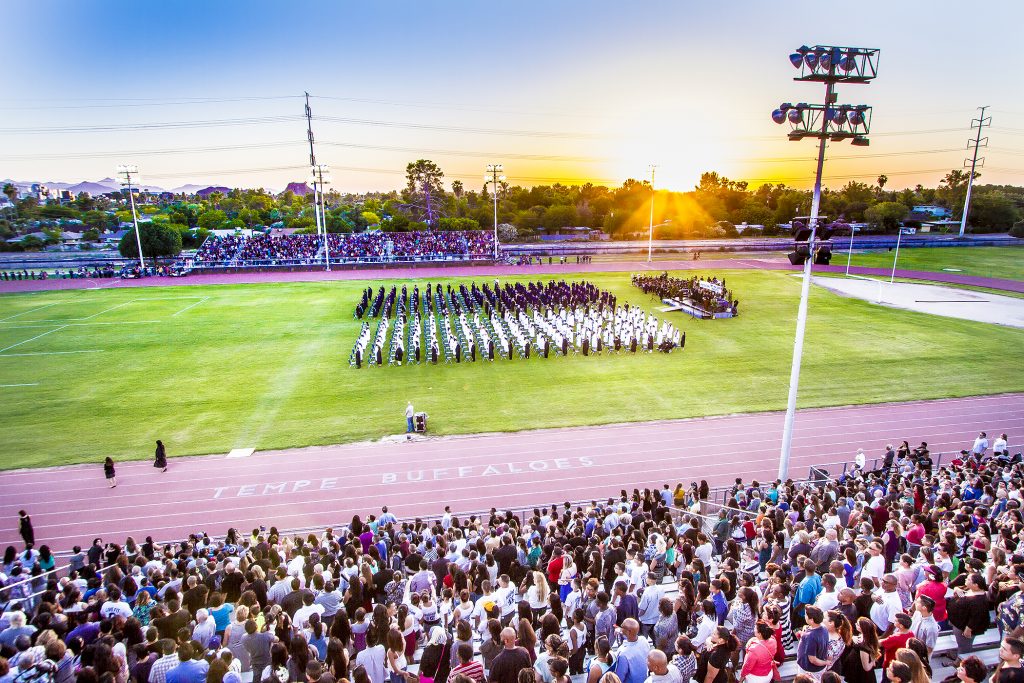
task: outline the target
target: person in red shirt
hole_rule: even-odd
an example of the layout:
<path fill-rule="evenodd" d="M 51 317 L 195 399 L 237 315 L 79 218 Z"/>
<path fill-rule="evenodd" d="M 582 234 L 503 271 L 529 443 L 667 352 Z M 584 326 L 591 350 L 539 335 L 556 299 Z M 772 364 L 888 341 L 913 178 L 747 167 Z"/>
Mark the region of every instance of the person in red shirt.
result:
<path fill-rule="evenodd" d="M 547 566 L 547 577 L 552 590 L 558 590 L 558 581 L 564 565 L 563 550 L 559 547 L 555 547 L 552 553 L 552 557 Z"/>
<path fill-rule="evenodd" d="M 920 549 L 921 544 L 926 532 L 923 515 L 919 514 L 915 514 L 912 518 L 911 523 L 906 532 L 905 536 L 908 547 L 908 552 L 912 557 L 916 557 Z"/>
<path fill-rule="evenodd" d="M 948 619 L 946 605 L 947 586 L 942 580 L 942 571 L 937 565 L 927 565 L 924 570 L 927 579 L 917 587 L 917 595 L 930 597 L 935 603 L 933 615 L 942 630 L 948 628 Z"/>
<path fill-rule="evenodd" d="M 893 634 L 881 640 L 880 644 L 883 654 L 883 669 L 887 667 L 889 663 L 895 659 L 896 651 L 906 646 L 907 641 L 915 636 L 911 630 L 912 620 L 910 616 L 904 613 L 899 613 L 893 616 L 894 627 L 895 627 Z"/>

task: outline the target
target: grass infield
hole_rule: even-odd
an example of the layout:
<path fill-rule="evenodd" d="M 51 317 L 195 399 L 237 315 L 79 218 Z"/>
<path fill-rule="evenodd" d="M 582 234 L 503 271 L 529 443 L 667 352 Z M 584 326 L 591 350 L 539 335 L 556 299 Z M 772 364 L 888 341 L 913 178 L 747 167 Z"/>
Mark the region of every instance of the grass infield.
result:
<path fill-rule="evenodd" d="M 3 406 L 0 467 L 10 468 L 100 461 L 107 453 L 118 459 L 151 458 L 155 439 L 164 439 L 170 455 L 221 453 L 237 447 L 268 449 L 371 439 L 404 431 L 405 400 L 428 413 L 433 434 L 450 434 L 584 425 L 784 409 L 800 280 L 785 272 L 708 271 L 725 278 L 740 300 L 741 318 L 698 322 L 676 313 L 666 314 L 687 332 L 686 349 L 672 353 L 517 360 L 473 364 L 352 369 L 346 363 L 360 324 L 351 313 L 364 281 L 61 291 L 0 296 L 0 401 Z M 812 288 L 799 406 L 805 407 L 935 398 L 1024 390 L 1024 331 L 885 308 Z M 579 275 L 650 311 L 661 304 L 630 286 L 628 273 Z"/>
<path fill-rule="evenodd" d="M 899 253 L 898 270 L 943 271 L 965 275 L 991 277 L 1018 280 L 1024 280 L 1024 240 L 1019 247 L 958 247 L 901 249 Z M 851 265 L 892 269 L 894 250 L 853 252 Z M 832 265 L 845 267 L 848 255 L 842 248 L 842 239 L 837 239 L 840 248 L 833 252 Z"/>

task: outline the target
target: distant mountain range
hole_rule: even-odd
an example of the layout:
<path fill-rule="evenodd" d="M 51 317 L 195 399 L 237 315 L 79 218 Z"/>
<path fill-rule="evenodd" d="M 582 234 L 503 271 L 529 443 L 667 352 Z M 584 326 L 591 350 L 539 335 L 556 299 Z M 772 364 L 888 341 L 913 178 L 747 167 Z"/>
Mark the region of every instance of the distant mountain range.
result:
<path fill-rule="evenodd" d="M 109 177 L 94 181 L 83 181 L 75 183 L 52 181 L 21 181 L 10 179 L 0 180 L 0 187 L 8 183 L 15 185 L 21 191 L 28 191 L 33 184 L 41 184 L 53 190 L 67 190 L 74 195 L 84 192 L 94 196 L 114 191 L 121 190 L 120 181 Z M 201 190 L 213 187 L 221 187 L 217 184 L 186 184 L 169 190 L 155 185 L 142 185 L 141 190 L 152 192 L 162 192 L 167 191 L 177 194 L 194 194 Z"/>

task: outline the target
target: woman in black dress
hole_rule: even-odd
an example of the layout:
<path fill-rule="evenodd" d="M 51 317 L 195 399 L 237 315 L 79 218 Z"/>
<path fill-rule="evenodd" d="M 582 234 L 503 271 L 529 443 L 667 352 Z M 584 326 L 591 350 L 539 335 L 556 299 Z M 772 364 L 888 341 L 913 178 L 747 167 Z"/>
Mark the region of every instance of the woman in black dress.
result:
<path fill-rule="evenodd" d="M 117 483 L 114 462 L 111 457 L 108 456 L 105 460 L 104 465 L 104 472 L 110 488 L 116 487 Z"/>
<path fill-rule="evenodd" d="M 154 467 L 160 469 L 165 473 L 167 470 L 167 458 L 165 448 L 161 440 L 156 440 L 156 449 L 155 454 Z"/>

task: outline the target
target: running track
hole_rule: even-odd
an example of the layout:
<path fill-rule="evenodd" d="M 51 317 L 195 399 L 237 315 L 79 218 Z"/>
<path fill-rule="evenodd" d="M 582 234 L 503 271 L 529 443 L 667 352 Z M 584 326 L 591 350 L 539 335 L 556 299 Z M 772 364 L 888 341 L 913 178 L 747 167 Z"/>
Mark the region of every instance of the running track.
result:
<path fill-rule="evenodd" d="M 692 260 L 644 262 L 602 262 L 587 264 L 574 263 L 524 266 L 444 266 L 336 269 L 331 271 L 284 271 L 200 274 L 180 278 L 158 277 L 125 280 L 117 279 L 59 279 L 0 282 L 0 293 L 56 290 L 224 284 L 389 279 L 417 279 L 449 277 L 507 277 L 527 275 L 555 275 L 581 273 L 658 271 L 671 270 L 714 270 L 747 269 L 800 271 L 801 267 L 794 267 L 784 261 L 751 257 L 697 261 Z M 955 273 L 897 270 L 896 277 L 981 287 L 1024 293 L 1024 282 L 1000 278 L 959 275 Z M 850 273 L 860 275 L 890 277 L 891 271 L 881 268 L 852 267 Z M 814 266 L 815 272 L 845 272 L 845 266 Z"/>
<path fill-rule="evenodd" d="M 0 544 L 20 543 L 16 533 L 17 510 L 25 507 L 33 517 L 37 541 L 63 552 L 75 544 L 88 546 L 95 535 L 120 542 L 127 535 L 167 540 L 204 530 L 220 536 L 230 525 L 246 531 L 263 523 L 285 529 L 337 525 L 357 514 L 377 513 L 384 503 L 400 517 L 438 515 L 447 504 L 457 513 L 498 508 L 512 508 L 615 495 L 620 489 L 705 479 L 712 485 L 730 483 L 734 477 L 774 479 L 784 416 L 778 412 L 699 419 L 422 440 L 354 444 L 258 453 L 242 460 L 216 456 L 172 459 L 167 474 L 154 469 L 148 461 L 118 464 L 118 488 L 108 490 L 100 465 L 0 472 L 0 518 L 7 521 L 0 533 Z M 995 396 L 801 411 L 797 418 L 790 476 L 805 477 L 811 464 L 850 461 L 858 447 L 875 456 L 889 442 L 928 440 L 933 454 L 954 452 L 969 445 L 979 431 L 1010 433 L 1012 445 L 1024 431 L 1024 393 Z"/>

